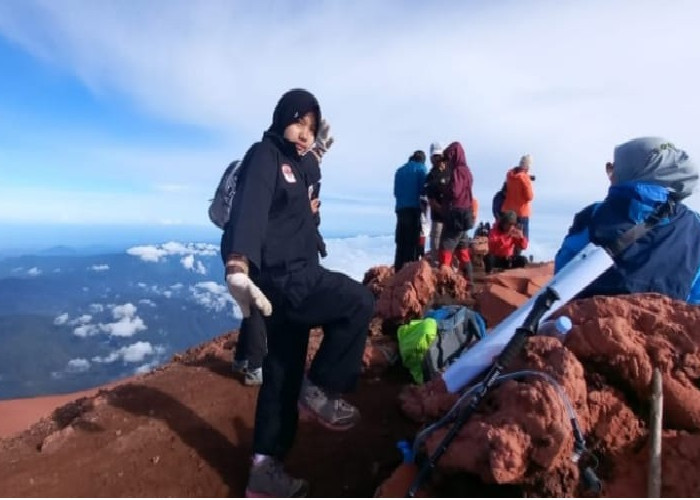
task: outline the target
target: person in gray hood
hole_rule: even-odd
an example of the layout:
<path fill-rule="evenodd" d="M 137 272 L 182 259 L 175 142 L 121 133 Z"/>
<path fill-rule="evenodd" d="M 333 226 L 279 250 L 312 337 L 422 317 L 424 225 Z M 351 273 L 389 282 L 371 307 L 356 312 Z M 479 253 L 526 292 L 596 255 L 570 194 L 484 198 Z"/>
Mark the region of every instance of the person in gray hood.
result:
<path fill-rule="evenodd" d="M 700 216 L 681 202 L 695 192 L 699 176 L 698 168 L 686 152 L 664 138 L 643 136 L 615 147 L 611 184 L 607 196 L 603 202 L 590 205 L 576 215 L 569 232 L 555 258 L 555 273 L 559 270 L 587 244 L 592 242 L 612 250 L 615 265 L 605 272 L 576 297 L 581 298 L 596 295 L 614 295 L 634 293 L 656 292 L 693 304 L 700 304 Z"/>

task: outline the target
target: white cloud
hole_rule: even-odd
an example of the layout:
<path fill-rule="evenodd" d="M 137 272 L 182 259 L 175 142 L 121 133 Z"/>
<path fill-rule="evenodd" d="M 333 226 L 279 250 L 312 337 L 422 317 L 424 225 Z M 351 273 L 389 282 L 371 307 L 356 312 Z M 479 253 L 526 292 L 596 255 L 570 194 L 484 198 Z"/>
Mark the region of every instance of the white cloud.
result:
<path fill-rule="evenodd" d="M 70 373 L 80 373 L 89 370 L 91 365 L 89 361 L 83 358 L 70 359 L 67 364 L 66 371 Z"/>
<path fill-rule="evenodd" d="M 127 254 L 139 257 L 144 261 L 149 262 L 158 262 L 162 256 L 167 255 L 167 252 L 154 246 L 138 246 L 127 249 Z"/>
<path fill-rule="evenodd" d="M 101 331 L 113 336 L 122 337 L 129 337 L 134 335 L 140 331 L 146 330 L 147 327 L 141 318 L 136 315 L 137 307 L 130 303 L 113 306 L 112 312 L 115 322 L 105 324 L 100 323 L 99 327 Z"/>
<path fill-rule="evenodd" d="M 104 311 L 104 305 L 102 304 L 97 303 L 93 303 L 89 305 L 89 310 L 93 313 L 99 313 Z"/>
<path fill-rule="evenodd" d="M 92 361 L 100 363 L 111 363 L 121 359 L 122 360 L 127 363 L 136 363 L 141 362 L 147 357 L 161 354 L 166 351 L 163 346 L 154 346 L 149 342 L 140 341 L 118 349 L 103 357 L 97 356 L 93 357 Z"/>
<path fill-rule="evenodd" d="M 156 305 L 152 300 L 148 299 L 141 299 L 137 302 L 139 302 L 139 304 L 147 305 L 152 307 L 156 307 Z"/>
<path fill-rule="evenodd" d="M 700 112 L 695 86 L 699 71 L 698 2 L 670 0 L 662 7 L 649 0 L 573 2 L 464 2 L 412 3 L 408 10 L 400 0 L 344 2 L 317 1 L 289 11 L 283 2 L 271 6 L 229 1 L 164 3 L 98 2 L 0 2 L 0 33 L 31 54 L 75 76 L 102 99 L 125 95 L 141 112 L 170 123 L 191 125 L 228 139 L 203 147 L 132 145 L 81 130 L 49 133 L 69 167 L 89 176 L 93 164 L 115 176 L 140 177 L 154 192 L 107 196 L 103 193 L 0 189 L 0 218 L 23 212 L 48 221 L 116 217 L 131 221 L 177 221 L 206 224 L 206 203 L 232 154 L 240 157 L 268 124 L 276 98 L 287 88 L 304 84 L 317 94 L 338 140 L 324 163 L 324 225 L 332 230 L 387 232 L 392 227 L 391 184 L 394 169 L 416 148 L 426 148 L 432 140 L 462 140 L 475 174 L 475 188 L 482 202 L 499 187 L 504 173 L 526 150 L 534 154 L 538 179 L 535 215 L 557 213 L 563 206 L 582 206 L 605 190 L 603 168 L 615 144 L 637 135 L 662 134 L 697 156 L 700 151 L 693 118 Z M 315 64 L 313 72 L 300 72 L 298 55 L 313 45 Z M 372 199 L 371 206 L 329 201 L 342 195 L 355 200 Z M 446 18 L 460 20 L 456 29 L 446 29 Z M 34 199 L 46 200 L 40 208 L 30 206 Z M 183 197 L 179 188 L 186 186 L 191 196 Z M 81 140 L 64 140 L 72 132 Z M 120 215 L 106 207 L 120 206 Z"/>
<path fill-rule="evenodd" d="M 54 324 L 57 325 L 62 325 L 66 324 L 69 318 L 69 314 L 67 313 L 62 313 L 54 319 Z"/>
<path fill-rule="evenodd" d="M 350 238 L 332 238 L 326 240 L 328 257 L 322 260 L 322 265 L 328 269 L 340 271 L 359 281 L 363 279 L 365 272 L 371 267 L 379 265 L 393 265 L 394 260 L 395 246 L 393 236 L 381 236 L 375 237 L 361 236 Z"/>
<path fill-rule="evenodd" d="M 209 256 L 218 255 L 220 249 L 216 245 L 205 243 L 189 243 L 169 242 L 162 245 L 146 245 L 129 248 L 126 252 L 130 255 L 136 256 L 147 262 L 159 262 L 161 258 L 171 255 L 186 255 L 182 260 L 183 265 L 188 269 L 193 269 L 187 265 L 194 266 L 194 255 Z"/>
<path fill-rule="evenodd" d="M 114 318 L 118 320 L 126 318 L 130 318 L 134 316 L 137 310 L 137 307 L 130 303 L 125 303 L 127 304 L 112 306 L 112 314 Z"/>
<path fill-rule="evenodd" d="M 111 336 L 120 337 L 129 337 L 147 329 L 147 327 L 142 319 L 136 315 L 137 307 L 130 303 L 119 305 L 109 304 L 114 322 L 93 324 L 91 322 L 94 318 L 90 315 L 83 315 L 70 321 L 67 314 L 59 316 L 55 321 L 62 321 L 71 325 L 80 325 L 73 330 L 73 334 L 79 337 L 84 337 L 96 335 L 100 333 L 105 333 Z M 104 310 L 104 306 L 100 304 L 91 304 L 91 310 L 100 312 Z"/>
<path fill-rule="evenodd" d="M 93 320 L 91 315 L 82 315 L 74 319 L 69 321 L 68 324 L 72 326 L 79 325 L 84 325 L 89 323 Z"/>
<path fill-rule="evenodd" d="M 90 324 L 86 324 L 75 328 L 73 332 L 75 336 L 82 337 L 86 337 L 96 335 L 100 333 L 100 329 L 96 325 Z"/>
<path fill-rule="evenodd" d="M 145 364 L 138 367 L 134 370 L 134 374 L 142 374 L 150 372 L 152 370 L 157 367 L 159 363 L 157 359 L 153 361 Z"/>
<path fill-rule="evenodd" d="M 195 260 L 194 255 L 190 254 L 182 258 L 181 261 L 185 269 L 191 270 L 199 274 L 206 274 L 207 271 L 206 268 L 201 261 Z"/>
<path fill-rule="evenodd" d="M 109 270 L 109 265 L 105 264 L 101 264 L 97 265 L 94 265 L 89 268 L 91 270 L 99 272 L 101 271 L 105 271 Z"/>
<path fill-rule="evenodd" d="M 230 308 L 234 302 L 226 286 L 220 284 L 212 281 L 200 282 L 189 288 L 194 301 L 207 309 L 219 312 Z"/>
<path fill-rule="evenodd" d="M 42 274 L 42 272 L 39 268 L 35 267 L 31 267 L 27 272 L 28 275 L 33 276 L 37 276 L 41 274 Z"/>

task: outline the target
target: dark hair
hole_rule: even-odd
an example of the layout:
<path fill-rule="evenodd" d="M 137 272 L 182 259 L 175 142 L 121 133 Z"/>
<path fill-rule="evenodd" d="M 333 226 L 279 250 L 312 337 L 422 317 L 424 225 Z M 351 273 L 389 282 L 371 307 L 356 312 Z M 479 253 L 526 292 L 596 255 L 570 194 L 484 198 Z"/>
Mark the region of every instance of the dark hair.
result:
<path fill-rule="evenodd" d="M 413 161 L 421 163 L 425 163 L 426 157 L 426 153 L 421 150 L 417 150 L 409 157 L 409 161 Z"/>

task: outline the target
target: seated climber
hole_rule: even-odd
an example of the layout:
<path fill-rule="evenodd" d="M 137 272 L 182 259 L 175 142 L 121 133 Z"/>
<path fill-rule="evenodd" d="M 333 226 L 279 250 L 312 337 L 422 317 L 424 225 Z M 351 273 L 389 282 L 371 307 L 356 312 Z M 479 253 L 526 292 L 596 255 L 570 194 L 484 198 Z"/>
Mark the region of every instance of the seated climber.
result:
<path fill-rule="evenodd" d="M 614 152 L 613 173 L 607 196 L 603 202 L 590 205 L 577 214 L 555 258 L 555 272 L 559 271 L 589 242 L 612 249 L 631 228 L 644 228 L 644 232 L 627 246 L 613 255 L 615 264 L 583 290 L 577 297 L 655 292 L 693 304 L 700 304 L 700 216 L 681 202 L 693 193 L 699 177 L 697 166 L 685 152 L 663 138 L 646 137 L 632 140 L 616 147 Z"/>
<path fill-rule="evenodd" d="M 505 269 L 525 267 L 527 260 L 525 256 L 517 254 L 521 251 L 527 248 L 528 241 L 521 229 L 517 228 L 517 214 L 513 211 L 509 210 L 502 213 L 499 219 L 490 230 L 488 237 L 488 244 L 489 252 L 484 258 L 484 264 L 486 273 L 490 273 L 494 268 L 501 268 Z"/>

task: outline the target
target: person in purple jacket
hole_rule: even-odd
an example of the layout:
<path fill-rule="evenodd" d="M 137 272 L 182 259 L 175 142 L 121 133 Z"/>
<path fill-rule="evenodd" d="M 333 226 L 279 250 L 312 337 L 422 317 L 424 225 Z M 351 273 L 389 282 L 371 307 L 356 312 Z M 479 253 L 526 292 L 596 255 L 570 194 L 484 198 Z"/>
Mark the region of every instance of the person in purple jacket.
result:
<path fill-rule="evenodd" d="M 440 249 L 440 265 L 450 267 L 455 253 L 461 269 L 465 274 L 473 291 L 473 270 L 469 252 L 469 239 L 467 231 L 474 226 L 473 199 L 472 191 L 473 177 L 467 162 L 463 146 L 458 142 L 452 142 L 444 151 L 443 155 L 448 167 L 451 171 L 450 190 L 448 191 L 447 212 L 441 238 Z"/>

